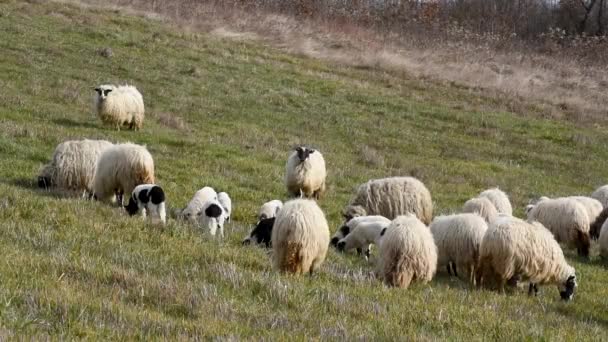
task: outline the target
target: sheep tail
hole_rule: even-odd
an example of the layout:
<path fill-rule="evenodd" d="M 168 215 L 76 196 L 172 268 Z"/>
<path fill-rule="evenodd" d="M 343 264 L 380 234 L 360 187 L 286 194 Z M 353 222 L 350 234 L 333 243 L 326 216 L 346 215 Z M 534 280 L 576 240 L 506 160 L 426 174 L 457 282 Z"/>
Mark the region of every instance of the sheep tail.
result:
<path fill-rule="evenodd" d="M 293 273 L 297 273 L 301 272 L 302 260 L 301 255 L 301 251 L 303 247 L 301 243 L 297 242 L 288 242 L 287 245 L 286 257 L 284 262 L 283 269 L 285 271 Z"/>

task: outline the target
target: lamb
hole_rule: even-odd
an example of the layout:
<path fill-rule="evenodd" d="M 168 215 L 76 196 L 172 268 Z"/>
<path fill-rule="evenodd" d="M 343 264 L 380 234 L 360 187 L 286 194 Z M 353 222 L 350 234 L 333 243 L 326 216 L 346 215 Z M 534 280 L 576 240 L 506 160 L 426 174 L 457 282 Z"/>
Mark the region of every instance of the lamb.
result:
<path fill-rule="evenodd" d="M 95 107 L 97 114 L 104 123 L 114 125 L 119 130 L 122 125 L 128 125 L 130 129 L 134 129 L 138 130 L 142 128 L 144 117 L 144 104 L 142 95 L 135 87 L 127 85 L 122 86 L 106 85 L 101 85 L 95 88 L 97 94 L 95 97 Z"/>
<path fill-rule="evenodd" d="M 508 215 L 512 215 L 512 207 L 508 197 L 503 191 L 498 188 L 494 188 L 483 191 L 477 197 L 484 197 L 491 201 L 494 205 L 498 212 L 504 214 Z"/>
<path fill-rule="evenodd" d="M 125 210 L 132 216 L 141 211 L 142 217 L 146 217 L 146 212 L 148 212 L 153 224 L 160 222 L 164 225 L 166 222 L 165 194 L 163 190 L 160 186 L 153 184 L 142 184 L 135 187 L 130 198 L 127 206 L 125 206 Z"/>
<path fill-rule="evenodd" d="M 493 283 L 497 285 L 499 290 L 504 292 L 504 286 L 508 283 L 515 283 L 519 280 L 530 281 L 529 294 L 537 294 L 539 285 L 546 284 L 556 284 L 560 290 L 561 299 L 569 300 L 573 297 L 576 281 L 575 269 L 568 264 L 559 245 L 550 231 L 538 222 L 527 222 L 514 217 L 502 216 L 490 225 L 482 241 L 479 264 L 476 277 L 478 286 L 490 287 Z"/>
<path fill-rule="evenodd" d="M 376 273 L 387 285 L 396 287 L 407 288 L 414 281 L 426 283 L 432 279 L 436 271 L 438 255 L 436 246 L 430 231 L 414 214 L 408 214 L 394 219 L 384 233 L 379 245 L 379 256 Z"/>
<path fill-rule="evenodd" d="M 604 259 L 608 259 L 608 224 L 604 223 L 599 234 L 599 238 L 598 241 L 600 252 L 600 256 Z"/>
<path fill-rule="evenodd" d="M 214 200 L 218 200 L 218 196 L 216 192 L 213 188 L 207 186 L 197 191 L 192 198 L 186 207 L 180 211 L 178 217 L 187 221 L 193 224 L 198 224 L 199 222 L 198 214 L 200 213 L 203 208 L 203 206 L 207 201 Z"/>
<path fill-rule="evenodd" d="M 392 177 L 387 178 L 371 180 L 359 186 L 355 196 L 344 210 L 343 215 L 346 220 L 359 216 L 372 215 L 381 215 L 389 219 L 393 219 L 398 216 L 413 213 L 425 224 L 429 224 L 432 219 L 433 206 L 430 192 L 422 182 L 412 177 Z"/>
<path fill-rule="evenodd" d="M 263 204 L 260 208 L 258 214 L 258 219 L 260 220 L 269 219 L 275 217 L 280 209 L 282 208 L 283 204 L 283 202 L 279 200 L 272 200 Z"/>
<path fill-rule="evenodd" d="M 386 225 L 390 224 L 391 220 L 379 215 L 372 215 L 368 216 L 358 216 L 353 218 L 349 220 L 343 225 L 339 228 L 331 239 L 330 243 L 332 246 L 337 247 L 337 243 L 348 235 L 352 231 L 361 223 L 375 221 L 383 222 Z M 361 253 L 361 250 L 358 250 L 358 253 Z"/>
<path fill-rule="evenodd" d="M 336 246 L 338 251 L 343 252 L 355 249 L 358 251 L 364 250 L 365 259 L 369 259 L 371 244 L 375 244 L 378 245 L 381 237 L 382 231 L 388 227 L 391 222 L 386 218 L 386 222 L 382 221 L 371 221 L 363 222 L 355 226 L 355 228 L 345 237 L 338 241 Z"/>
<path fill-rule="evenodd" d="M 603 208 L 604 208 L 608 207 L 608 185 L 603 185 L 596 189 L 591 195 L 591 197 L 597 200 L 602 204 Z"/>
<path fill-rule="evenodd" d="M 277 215 L 272 232 L 271 240 L 273 251 L 273 258 L 275 270 L 299 274 L 307 272 L 311 274 L 320 267 L 325 258 L 329 244 L 329 230 L 327 221 L 323 212 L 315 201 L 306 199 L 296 199 L 286 202 Z"/>
<path fill-rule="evenodd" d="M 265 218 L 259 221 L 249 235 L 249 236 L 242 241 L 242 245 L 257 244 L 263 244 L 267 248 L 271 248 L 271 240 L 272 232 L 276 217 L 269 218 Z"/>
<path fill-rule="evenodd" d="M 51 162 L 43 167 L 38 177 L 38 186 L 41 188 L 57 187 L 72 192 L 77 192 L 91 196 L 93 195 L 93 183 L 98 159 L 102 152 L 114 144 L 104 140 L 85 140 L 73 140 L 65 141 L 59 144 L 54 151 Z"/>
<path fill-rule="evenodd" d="M 484 197 L 477 197 L 467 201 L 464 205 L 462 211 L 465 213 L 475 213 L 481 216 L 488 224 L 492 222 L 498 216 L 498 212 L 496 208 L 492 202 L 488 198 Z"/>
<path fill-rule="evenodd" d="M 296 148 L 294 152 L 289 157 L 286 164 L 285 182 L 288 192 L 291 196 L 298 197 L 314 198 L 318 200 L 324 193 L 326 189 L 326 173 L 325 162 L 323 156 L 319 151 L 302 146 Z"/>
<path fill-rule="evenodd" d="M 98 161 L 94 179 L 94 191 L 95 197 L 99 200 L 105 201 L 113 197 L 116 191 L 127 196 L 131 196 L 131 193 L 136 186 L 142 184 L 155 184 L 154 167 L 154 162 L 152 156 L 144 146 L 137 145 L 130 143 L 125 143 L 111 146 L 103 151 Z M 118 201 L 122 206 L 122 197 Z"/>
<path fill-rule="evenodd" d="M 209 231 L 211 236 L 215 236 L 218 229 L 219 230 L 221 238 L 224 238 L 224 223 L 226 220 L 226 213 L 223 208 L 220 202 L 216 199 L 212 199 L 203 203 L 201 210 L 197 214 L 197 219 L 201 228 L 205 231 Z"/>
<path fill-rule="evenodd" d="M 590 236 L 589 232 L 590 228 L 589 217 L 583 205 L 576 200 L 571 198 L 559 198 L 555 199 L 546 199 L 539 202 L 528 212 L 528 221 L 538 221 L 551 231 L 554 235 L 557 241 L 567 243 L 571 246 L 576 246 L 579 255 L 588 257 L 590 245 Z"/>
<path fill-rule="evenodd" d="M 229 196 L 226 192 L 221 192 L 217 194 L 217 196 L 218 200 L 224 210 L 226 217 L 226 222 L 230 222 L 231 216 L 232 206 L 232 202 L 230 197 Z"/>
<path fill-rule="evenodd" d="M 441 267 L 446 266 L 449 274 L 453 272 L 455 276 L 459 276 L 457 270 L 460 270 L 460 274 L 474 284 L 475 276 L 475 270 L 478 262 L 480 247 L 483 237 L 488 227 L 486 222 L 480 215 L 469 213 L 441 216 L 435 218 L 430 226 L 433 237 L 438 250 L 438 258 L 437 267 Z"/>

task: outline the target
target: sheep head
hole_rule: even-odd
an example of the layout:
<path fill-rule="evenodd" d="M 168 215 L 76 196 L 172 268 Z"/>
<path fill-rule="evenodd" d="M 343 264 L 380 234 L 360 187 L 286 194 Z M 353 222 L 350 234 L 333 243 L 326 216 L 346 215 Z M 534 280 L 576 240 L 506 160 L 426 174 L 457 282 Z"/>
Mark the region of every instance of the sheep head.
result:
<path fill-rule="evenodd" d="M 110 85 L 102 85 L 93 89 L 98 93 L 98 98 L 100 101 L 104 101 L 106 99 L 110 92 L 114 91 L 114 87 Z"/>
<path fill-rule="evenodd" d="M 305 161 L 309 156 L 311 154 L 315 152 L 315 150 L 314 149 L 310 149 L 306 147 L 302 146 L 300 146 L 295 149 L 295 150 L 300 161 L 301 162 Z"/>

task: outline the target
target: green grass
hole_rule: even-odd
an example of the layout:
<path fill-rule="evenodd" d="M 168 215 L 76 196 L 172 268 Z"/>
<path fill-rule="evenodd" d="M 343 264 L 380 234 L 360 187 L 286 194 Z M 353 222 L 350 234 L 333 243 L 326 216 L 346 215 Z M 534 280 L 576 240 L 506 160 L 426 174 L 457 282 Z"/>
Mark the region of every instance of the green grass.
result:
<path fill-rule="evenodd" d="M 328 167 L 329 194 L 320 202 L 334 230 L 340 222 L 340 212 L 358 184 L 368 179 L 396 175 L 413 175 L 423 180 L 432 192 L 437 214 L 455 212 L 480 190 L 497 185 L 510 194 L 518 216 L 529 198 L 540 195 L 586 194 L 606 181 L 604 164 L 608 157 L 608 134 L 603 130 L 491 111 L 495 104 L 509 101 L 473 96 L 466 88 L 432 83 L 395 72 L 351 68 L 287 54 L 256 42 L 237 42 L 184 31 L 174 25 L 111 11 L 60 4 L 0 0 L 0 324 L 0 336 L 129 339 L 208 337 L 295 339 L 317 338 L 418 339 L 588 340 L 605 338 L 608 321 L 608 274 L 595 249 L 591 261 L 583 261 L 567 250 L 567 257 L 577 270 L 580 287 L 573 303 L 561 303 L 555 286 L 544 287 L 534 299 L 522 292 L 505 295 L 470 289 L 468 285 L 440 273 L 432 283 L 403 290 L 385 288 L 372 277 L 373 266 L 359 258 L 330 251 L 320 273 L 312 278 L 280 275 L 272 271 L 269 254 L 264 249 L 241 246 L 261 202 L 287 196 L 281 178 L 290 146 L 309 143 L 323 151 Z M 149 227 L 139 218 L 128 218 L 123 210 L 94 202 L 58 197 L 35 188 L 35 177 L 58 143 L 69 138 L 87 137 L 146 144 L 155 158 L 157 178 L 167 193 L 169 207 L 183 207 L 196 190 L 207 184 L 230 193 L 234 203 L 233 223 L 227 227 L 227 238 L 221 243 L 187 226 L 171 221 L 165 229 Z M 99 83 L 134 83 L 144 95 L 148 113 L 142 131 L 116 131 L 102 125 L 92 114 L 93 87 Z M 186 123 L 177 129 L 161 123 L 174 116 Z M 103 58 L 95 52 L 104 46 L 113 48 L 113 58 Z"/>

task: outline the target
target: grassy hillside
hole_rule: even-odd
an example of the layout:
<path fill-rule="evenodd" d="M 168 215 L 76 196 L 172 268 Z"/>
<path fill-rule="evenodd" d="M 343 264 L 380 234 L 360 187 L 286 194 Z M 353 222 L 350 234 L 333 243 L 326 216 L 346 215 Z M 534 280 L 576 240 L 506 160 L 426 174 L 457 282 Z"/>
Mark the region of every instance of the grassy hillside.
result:
<path fill-rule="evenodd" d="M 387 289 L 372 277 L 373 266 L 358 257 L 330 252 L 321 272 L 313 277 L 282 276 L 272 271 L 266 250 L 239 245 L 262 202 L 287 196 L 281 181 L 289 148 L 300 143 L 314 145 L 324 153 L 328 167 L 329 193 L 320 203 L 334 230 L 340 222 L 340 211 L 357 185 L 370 178 L 394 175 L 415 175 L 430 187 L 438 214 L 458 211 L 464 201 L 486 187 L 499 186 L 509 193 L 518 215 L 531 196 L 585 194 L 606 181 L 604 163 L 608 156 L 608 134 L 601 129 L 575 127 L 566 123 L 520 117 L 507 112 L 491 111 L 502 100 L 472 96 L 466 88 L 446 86 L 371 69 L 355 69 L 289 55 L 250 41 L 231 41 L 184 31 L 161 21 L 74 5 L 0 0 L 0 283 L 0 335 L 105 338 L 193 337 L 350 338 L 558 339 L 575 340 L 605 338 L 608 321 L 608 274 L 595 249 L 591 261 L 579 260 L 571 250 L 566 254 L 579 273 L 579 290 L 572 303 L 561 303 L 556 287 L 544 287 L 535 299 L 520 293 L 506 295 L 472 290 L 464 283 L 441 274 L 430 284 L 405 290 Z M 146 144 L 155 158 L 157 177 L 167 192 L 169 207 L 182 207 L 196 190 L 207 184 L 232 194 L 234 223 L 227 227 L 227 238 L 220 243 L 191 228 L 172 221 L 164 230 L 147 226 L 138 218 L 128 218 L 123 210 L 99 203 L 60 197 L 36 189 L 34 180 L 40 167 L 48 161 L 55 146 L 66 139 L 87 137 Z M 92 114 L 93 87 L 99 83 L 133 83 L 143 92 L 147 110 L 143 131 L 116 131 L 102 125 Z M 108 47 L 114 51 L 111 58 L 102 57 L 97 50 Z"/>

